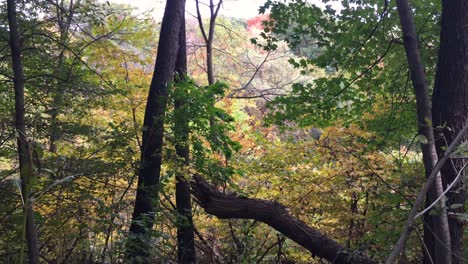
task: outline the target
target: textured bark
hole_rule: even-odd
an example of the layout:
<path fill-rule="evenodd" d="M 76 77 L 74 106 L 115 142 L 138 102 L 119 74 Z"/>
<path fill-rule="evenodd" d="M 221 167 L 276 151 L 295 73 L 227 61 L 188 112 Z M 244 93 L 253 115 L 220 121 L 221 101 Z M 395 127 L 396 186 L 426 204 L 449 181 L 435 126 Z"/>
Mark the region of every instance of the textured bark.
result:
<path fill-rule="evenodd" d="M 322 233 L 290 215 L 286 207 L 276 202 L 258 199 L 252 199 L 240 197 L 236 195 L 225 195 L 209 184 L 201 177 L 201 176 L 195 175 L 192 186 L 192 190 L 196 200 L 205 211 L 222 219 L 253 219 L 264 223 L 272 227 L 311 252 L 313 256 L 322 258 L 336 264 L 349 264 L 353 263 L 366 264 L 377 263 L 365 255 L 350 249 L 329 238 Z"/>
<path fill-rule="evenodd" d="M 166 6 L 161 27 L 160 37 L 155 67 L 146 106 L 143 131 L 143 137 L 141 159 L 136 197 L 129 237 L 127 243 L 127 249 L 126 256 L 127 262 L 142 263 L 147 263 L 151 262 L 149 256 L 151 232 L 154 222 L 157 197 L 157 186 L 159 182 L 161 169 L 165 116 L 167 101 L 167 93 L 168 85 L 172 82 L 174 74 L 179 42 L 179 33 L 182 21 L 182 15 L 184 11 L 185 0 L 168 0 Z"/>
<path fill-rule="evenodd" d="M 24 95 L 24 85 L 25 83 L 21 58 L 21 48 L 20 39 L 16 17 L 16 4 L 14 0 L 7 0 L 9 30 L 10 36 L 10 46 L 12 54 L 12 63 L 14 75 L 13 79 L 15 95 L 15 127 L 17 135 L 18 157 L 19 161 L 21 184 L 21 189 L 23 200 L 23 212 L 25 220 L 25 224 L 22 237 L 26 239 L 28 251 L 28 255 L 29 263 L 35 264 L 39 262 L 39 256 L 37 232 L 34 221 L 34 216 L 33 205 L 29 198 L 31 181 L 33 177 L 33 169 L 31 151 L 27 137 L 25 122 Z"/>
<path fill-rule="evenodd" d="M 447 145 L 451 144 L 454 138 L 464 126 L 467 122 L 468 114 L 468 4 L 466 0 L 444 0 L 442 3 L 442 25 L 440 37 L 440 43 L 435 86 L 433 96 L 433 106 L 432 113 L 436 136 L 436 145 L 439 156 L 443 154 Z M 463 221 L 459 221 L 454 217 L 449 217 L 449 221 L 452 255 L 452 263 L 462 263 L 463 251 Z M 441 171 L 443 187 L 453 182 L 453 181 L 466 160 L 456 159 L 444 166 Z M 459 183 L 447 194 L 449 205 L 458 204 L 465 204 L 466 194 L 463 190 L 463 182 L 459 180 Z M 430 233 L 425 233 L 425 240 L 433 243 L 434 239 Z M 464 213 L 464 206 L 456 209 L 450 209 L 451 212 L 458 213 Z M 465 134 L 463 141 L 468 141 L 468 134 Z M 426 256 L 425 263 L 429 263 L 428 255 Z"/>
<path fill-rule="evenodd" d="M 418 126 L 418 133 L 426 138 L 427 142 L 421 141 L 421 147 L 423 155 L 423 161 L 425 169 L 426 177 L 429 177 L 438 160 L 434 139 L 432 123 L 431 105 L 428 87 L 425 75 L 424 68 L 420 55 L 412 12 L 409 4 L 407 0 L 397 0 L 397 6 L 401 24 L 404 44 L 414 90 L 416 95 Z M 433 226 L 432 230 L 437 238 L 434 242 L 434 261 L 437 263 L 443 263 L 448 264 L 451 262 L 450 251 L 446 248 L 450 248 L 450 235 L 447 217 L 447 213 L 442 199 L 440 208 L 441 212 L 438 216 L 433 216 L 431 221 Z M 435 178 L 434 188 L 427 194 L 428 199 L 434 200 L 443 193 L 443 188 L 440 174 L 439 172 Z"/>
<path fill-rule="evenodd" d="M 192 210 L 190 188 L 188 180 L 184 174 L 185 169 L 189 164 L 189 130 L 187 116 L 180 113 L 180 109 L 184 107 L 186 98 L 176 98 L 175 105 L 175 125 L 174 132 L 176 140 L 176 153 L 179 158 L 178 164 L 179 168 L 176 174 L 176 195 L 177 219 L 177 232 L 178 254 L 178 263 L 185 264 L 196 263 L 196 259 L 194 237 L 194 228 L 192 218 Z M 179 38 L 179 48 L 175 70 L 176 74 L 175 78 L 176 86 L 178 81 L 182 81 L 186 78 L 187 70 L 186 34 L 185 25 L 185 17 L 183 14 Z"/>

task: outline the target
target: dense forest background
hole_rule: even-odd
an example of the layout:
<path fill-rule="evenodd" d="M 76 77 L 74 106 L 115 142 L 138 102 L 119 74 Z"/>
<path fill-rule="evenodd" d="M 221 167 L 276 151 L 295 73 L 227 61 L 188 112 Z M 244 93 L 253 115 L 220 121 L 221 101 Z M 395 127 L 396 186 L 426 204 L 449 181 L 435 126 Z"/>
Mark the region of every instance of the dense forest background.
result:
<path fill-rule="evenodd" d="M 461 0 L 418 0 L 376 1 L 265 1 L 257 16 L 247 19 L 218 15 L 224 0 L 168 0 L 161 22 L 132 6 L 93 0 L 0 0 L 0 263 L 382 263 L 467 263 L 466 196 L 468 141 L 468 2 Z M 197 9 L 185 13 L 185 1 Z"/>

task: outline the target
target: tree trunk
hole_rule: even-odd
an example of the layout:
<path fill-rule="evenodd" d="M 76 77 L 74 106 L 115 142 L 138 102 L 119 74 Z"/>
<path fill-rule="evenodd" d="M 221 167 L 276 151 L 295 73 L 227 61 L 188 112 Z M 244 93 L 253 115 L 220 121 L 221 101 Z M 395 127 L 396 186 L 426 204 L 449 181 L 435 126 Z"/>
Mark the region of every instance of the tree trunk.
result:
<path fill-rule="evenodd" d="M 204 208 L 207 213 L 211 214 L 223 219 L 251 219 L 260 221 L 272 227 L 311 252 L 313 256 L 325 259 L 336 264 L 371 264 L 377 263 L 365 255 L 347 248 L 299 220 L 290 215 L 287 209 L 279 203 L 265 200 L 244 198 L 234 194 L 228 195 L 222 193 L 209 184 L 200 176 L 195 175 L 192 187 L 193 193 L 200 206 Z"/>
<path fill-rule="evenodd" d="M 424 138 L 420 143 L 423 155 L 423 161 L 425 169 L 426 177 L 429 177 L 438 160 L 437 154 L 435 146 L 432 122 L 431 105 L 429 97 L 429 92 L 422 61 L 420 55 L 412 12 L 409 4 L 407 0 L 397 0 L 397 6 L 401 24 L 405 49 L 413 85 L 416 97 L 418 124 L 418 134 Z M 446 249 L 450 247 L 450 236 L 446 211 L 443 199 L 440 203 L 440 214 L 432 217 L 433 231 L 437 239 L 434 244 L 434 259 L 435 263 L 440 263 L 449 264 L 451 260 L 450 251 Z M 442 195 L 443 191 L 442 183 L 440 173 L 438 173 L 432 190 L 428 193 L 428 197 L 435 196 L 435 198 L 428 198 L 433 200 Z"/>
<path fill-rule="evenodd" d="M 466 0 L 444 0 L 442 3 L 442 24 L 440 36 L 440 44 L 435 85 L 433 96 L 433 107 L 432 112 L 434 125 L 436 136 L 436 145 L 439 156 L 443 154 L 447 145 L 451 144 L 454 138 L 467 122 L 468 114 L 468 4 Z M 448 221 L 450 229 L 450 233 L 452 254 L 452 263 L 462 263 L 463 251 L 463 222 L 454 217 L 449 217 Z M 464 213 L 465 195 L 463 182 L 459 181 L 448 193 L 448 205 L 461 204 L 462 206 L 458 208 L 449 210 L 454 213 Z M 443 186 L 446 186 L 454 181 L 465 160 L 456 159 L 444 166 L 441 171 Z M 432 242 L 435 240 L 431 233 L 425 233 L 425 240 Z M 463 141 L 467 141 L 468 135 L 465 135 Z M 429 263 L 428 256 L 426 256 L 425 263 Z"/>
<path fill-rule="evenodd" d="M 58 117 L 61 111 L 65 89 L 65 78 L 66 76 L 64 67 L 65 59 L 65 51 L 68 47 L 62 47 L 58 57 L 58 60 L 54 75 L 55 79 L 52 85 L 54 85 L 53 94 L 53 103 L 51 111 L 51 118 L 49 132 L 49 151 L 53 153 L 57 153 L 57 142 L 61 137 L 61 131 Z M 61 43 L 65 45 L 69 36 L 69 31 L 74 14 L 73 5 L 73 1 L 70 1 L 67 9 L 65 6 L 63 0 L 56 4 L 56 11 L 57 21 L 60 37 L 59 39 Z"/>
<path fill-rule="evenodd" d="M 215 83 L 215 79 L 213 65 L 213 45 L 215 25 L 216 20 L 221 6 L 224 0 L 219 0 L 217 5 L 215 6 L 213 0 L 210 0 L 209 8 L 210 10 L 210 19 L 209 23 L 208 34 L 206 32 L 201 15 L 199 4 L 199 0 L 196 0 L 197 18 L 201 32 L 205 42 L 207 56 L 206 60 L 207 68 L 207 75 L 208 85 L 211 85 Z"/>
<path fill-rule="evenodd" d="M 24 77 L 21 56 L 21 48 L 20 39 L 16 17 L 16 4 L 14 0 L 7 0 L 9 30 L 10 32 L 10 44 L 12 55 L 12 61 L 14 76 L 13 80 L 15 93 L 15 127 L 17 136 L 18 154 L 20 173 L 22 198 L 23 200 L 23 211 L 25 222 L 23 228 L 23 233 L 22 238 L 25 238 L 27 243 L 29 263 L 35 264 L 39 262 L 39 256 L 37 231 L 35 226 L 33 204 L 29 198 L 31 185 L 33 178 L 33 169 L 31 151 L 27 137 L 25 122 L 24 95 Z M 23 252 L 19 253 L 22 257 Z"/>
<path fill-rule="evenodd" d="M 167 92 L 168 86 L 173 79 L 179 42 L 179 33 L 182 21 L 182 17 L 185 7 L 185 0 L 168 0 L 166 6 L 161 27 L 160 37 L 155 67 L 147 101 L 144 120 L 142 149 L 138 182 L 135 204 L 127 244 L 127 249 L 126 256 L 127 262 L 140 263 L 150 263 L 150 259 L 151 233 L 154 222 L 159 181 L 161 169 L 165 116 L 167 101 Z"/>
<path fill-rule="evenodd" d="M 177 232 L 178 254 L 178 262 L 185 264 L 196 263 L 195 247 L 194 240 L 194 229 L 192 217 L 192 211 L 190 187 L 186 173 L 189 162 L 189 130 L 187 117 L 183 112 L 185 98 L 176 98 L 175 105 L 175 127 L 174 132 L 176 140 L 176 153 L 179 158 L 176 176 L 176 196 L 177 218 Z M 187 69 L 186 37 L 185 22 L 185 17 L 183 13 L 181 27 L 179 35 L 179 48 L 175 70 L 176 74 L 175 78 L 176 86 L 178 81 L 182 82 L 186 79 Z"/>

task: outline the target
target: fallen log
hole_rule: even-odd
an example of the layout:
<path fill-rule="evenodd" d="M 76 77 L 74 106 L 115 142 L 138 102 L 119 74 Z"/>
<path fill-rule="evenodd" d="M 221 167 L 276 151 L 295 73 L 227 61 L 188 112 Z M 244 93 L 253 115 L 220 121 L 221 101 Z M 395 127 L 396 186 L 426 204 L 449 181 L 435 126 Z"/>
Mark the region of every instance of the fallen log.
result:
<path fill-rule="evenodd" d="M 207 213 L 218 217 L 222 219 L 253 219 L 264 223 L 280 232 L 284 235 L 309 251 L 315 256 L 325 259 L 336 264 L 375 264 L 377 263 L 363 253 L 350 249 L 329 238 L 324 234 L 292 216 L 288 211 L 285 206 L 277 202 L 259 199 L 253 199 L 241 197 L 235 194 L 226 195 L 218 190 L 199 175 L 194 175 L 192 183 L 192 192 L 196 201 Z"/>

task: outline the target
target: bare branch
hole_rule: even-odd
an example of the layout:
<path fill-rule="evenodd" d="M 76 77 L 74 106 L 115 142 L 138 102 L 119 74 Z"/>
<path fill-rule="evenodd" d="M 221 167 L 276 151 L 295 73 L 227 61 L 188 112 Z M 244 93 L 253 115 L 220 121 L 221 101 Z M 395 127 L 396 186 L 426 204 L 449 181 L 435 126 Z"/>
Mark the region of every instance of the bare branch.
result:
<path fill-rule="evenodd" d="M 415 216 L 415 218 L 417 218 L 423 215 L 436 205 L 445 195 L 448 192 L 453 188 L 460 178 L 465 168 L 467 167 L 468 163 L 466 163 L 459 171 L 456 177 L 453 181 L 442 194 L 442 195 L 437 198 L 432 204 L 422 211 Z"/>
<path fill-rule="evenodd" d="M 450 159 L 450 155 L 454 152 L 460 142 L 468 131 L 468 123 L 467 123 L 452 142 L 434 168 L 431 173 L 422 189 L 418 195 L 416 200 L 410 213 L 408 217 L 406 226 L 393 250 L 391 254 L 387 259 L 386 264 L 394 263 L 396 259 L 399 255 L 401 251 L 405 248 L 407 240 L 410 234 L 414 227 L 416 217 L 418 208 L 420 208 L 424 200 L 426 194 L 429 189 L 432 185 L 437 175 L 446 162 L 446 161 Z"/>

